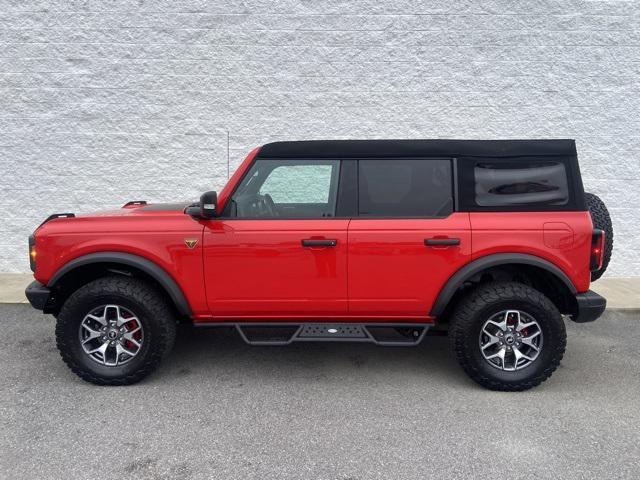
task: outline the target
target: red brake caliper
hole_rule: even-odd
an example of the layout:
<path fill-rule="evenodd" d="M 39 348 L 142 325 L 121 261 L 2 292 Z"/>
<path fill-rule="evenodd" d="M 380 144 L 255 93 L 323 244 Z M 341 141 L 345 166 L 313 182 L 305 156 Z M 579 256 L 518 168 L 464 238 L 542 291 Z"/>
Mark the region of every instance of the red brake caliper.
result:
<path fill-rule="evenodd" d="M 128 322 L 125 326 L 128 332 L 132 331 L 139 327 L 139 325 L 137 321 L 133 322 Z M 132 341 L 127 339 L 125 342 L 125 347 L 130 350 L 136 349 L 136 345 Z M 133 337 L 139 344 L 141 339 L 141 330 L 137 330 L 133 335 Z"/>

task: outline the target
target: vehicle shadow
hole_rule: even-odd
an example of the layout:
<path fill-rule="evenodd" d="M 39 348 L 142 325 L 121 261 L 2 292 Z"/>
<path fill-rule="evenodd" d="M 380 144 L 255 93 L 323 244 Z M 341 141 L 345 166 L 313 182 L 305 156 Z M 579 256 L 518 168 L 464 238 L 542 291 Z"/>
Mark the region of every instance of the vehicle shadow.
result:
<path fill-rule="evenodd" d="M 220 375 L 235 375 L 277 379 L 292 376 L 317 377 L 325 376 L 351 378 L 364 375 L 374 376 L 385 375 L 419 376 L 426 381 L 450 381 L 472 385 L 458 365 L 446 337 L 427 335 L 420 345 L 411 347 L 385 347 L 361 343 L 338 343 L 310 342 L 294 343 L 287 346 L 252 346 L 245 344 L 233 328 L 194 328 L 190 326 L 180 326 L 175 347 L 170 357 L 154 378 L 166 376 L 175 377 L 196 375 L 204 377 Z"/>

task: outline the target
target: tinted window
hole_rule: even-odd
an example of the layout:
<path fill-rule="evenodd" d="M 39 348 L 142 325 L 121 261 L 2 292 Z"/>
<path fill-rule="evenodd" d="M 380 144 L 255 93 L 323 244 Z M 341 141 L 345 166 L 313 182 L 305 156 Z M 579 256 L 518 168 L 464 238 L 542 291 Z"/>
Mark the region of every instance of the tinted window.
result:
<path fill-rule="evenodd" d="M 474 168 L 475 188 L 475 203 L 480 206 L 545 205 L 565 205 L 568 201 L 568 190 L 566 170 L 564 164 L 557 162 L 521 162 L 495 162 L 477 163 Z"/>
<path fill-rule="evenodd" d="M 339 160 L 312 160 L 257 160 L 245 177 L 232 197 L 232 216 L 240 218 L 272 218 L 283 217 L 306 218 L 331 217 L 335 215 Z"/>
<path fill-rule="evenodd" d="M 451 161 L 447 160 L 413 160 L 391 159 L 389 160 L 359 160 L 358 165 L 359 203 L 358 201 L 359 216 L 418 217 L 447 216 L 453 211 Z"/>

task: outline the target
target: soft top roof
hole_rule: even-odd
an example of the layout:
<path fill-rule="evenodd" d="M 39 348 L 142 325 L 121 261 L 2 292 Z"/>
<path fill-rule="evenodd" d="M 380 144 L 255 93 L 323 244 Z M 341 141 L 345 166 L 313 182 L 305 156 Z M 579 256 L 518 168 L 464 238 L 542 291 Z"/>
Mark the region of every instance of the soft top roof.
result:
<path fill-rule="evenodd" d="M 323 140 L 280 142 L 269 143 L 261 147 L 258 156 L 262 158 L 338 158 L 361 157 L 505 157 L 532 156 L 576 156 L 575 141 L 570 139 L 553 139 L 549 140 Z"/>

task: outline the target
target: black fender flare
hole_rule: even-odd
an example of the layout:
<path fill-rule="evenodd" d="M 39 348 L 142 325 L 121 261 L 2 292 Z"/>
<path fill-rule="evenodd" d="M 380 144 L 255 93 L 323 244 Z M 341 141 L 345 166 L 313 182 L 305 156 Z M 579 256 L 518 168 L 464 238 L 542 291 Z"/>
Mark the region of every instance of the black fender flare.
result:
<path fill-rule="evenodd" d="M 488 268 L 503 265 L 510 265 L 517 264 L 534 266 L 545 270 L 551 273 L 556 277 L 568 288 L 571 293 L 575 295 L 577 291 L 576 287 L 567 275 L 559 268 L 550 262 L 542 258 L 532 255 L 516 253 L 499 253 L 489 255 L 476 259 L 462 267 L 452 276 L 449 279 L 438 295 L 430 312 L 430 316 L 436 317 L 442 315 L 449 302 L 462 284 L 469 279 L 478 273 Z"/>
<path fill-rule="evenodd" d="M 131 266 L 140 270 L 152 277 L 166 292 L 174 303 L 179 314 L 185 316 L 191 316 L 191 309 L 187 300 L 180 287 L 167 271 L 149 259 L 137 255 L 121 252 L 99 252 L 85 255 L 71 260 L 56 271 L 47 284 L 47 287 L 52 288 L 65 275 L 75 269 L 87 265 L 101 263 L 110 263 Z"/>

